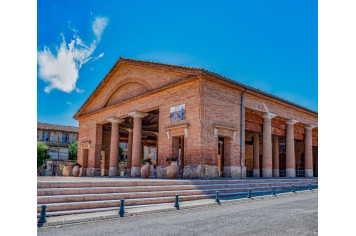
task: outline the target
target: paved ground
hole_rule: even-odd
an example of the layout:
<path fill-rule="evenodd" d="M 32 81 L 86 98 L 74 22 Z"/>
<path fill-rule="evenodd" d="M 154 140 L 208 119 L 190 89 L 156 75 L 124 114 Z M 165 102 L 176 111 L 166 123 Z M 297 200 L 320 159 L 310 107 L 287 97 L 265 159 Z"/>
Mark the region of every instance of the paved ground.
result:
<path fill-rule="evenodd" d="M 236 235 L 299 235 L 317 235 L 318 225 L 318 193 L 314 192 L 309 194 L 297 194 L 286 197 L 279 197 L 240 203 L 231 205 L 227 205 L 169 212 L 130 217 L 119 218 L 114 220 L 80 224 L 76 225 L 63 226 L 56 228 L 42 228 L 38 230 L 38 235 L 128 235 Z"/>

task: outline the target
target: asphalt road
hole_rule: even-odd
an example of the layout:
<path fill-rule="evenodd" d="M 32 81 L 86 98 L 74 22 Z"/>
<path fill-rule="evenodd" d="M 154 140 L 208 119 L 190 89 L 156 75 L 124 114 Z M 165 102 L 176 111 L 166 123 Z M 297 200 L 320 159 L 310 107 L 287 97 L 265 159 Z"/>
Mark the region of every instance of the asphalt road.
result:
<path fill-rule="evenodd" d="M 181 210 L 179 211 L 144 215 L 140 216 L 126 217 L 113 220 L 89 223 L 67 226 L 62 226 L 58 228 L 43 228 L 38 230 L 38 235 L 61 235 L 143 235 L 147 236 L 152 235 L 246 235 L 284 235 L 317 235 L 318 227 L 318 192 L 304 194 L 297 194 L 291 196 L 260 200 L 255 200 L 251 202 L 244 202 L 231 205 L 227 205 L 198 209 Z"/>

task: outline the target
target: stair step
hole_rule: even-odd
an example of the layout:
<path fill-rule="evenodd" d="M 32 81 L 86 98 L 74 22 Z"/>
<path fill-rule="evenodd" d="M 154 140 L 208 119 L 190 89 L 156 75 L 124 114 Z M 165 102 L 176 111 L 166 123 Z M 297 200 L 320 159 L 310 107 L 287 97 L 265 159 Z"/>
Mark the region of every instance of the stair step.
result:
<path fill-rule="evenodd" d="M 128 199 L 143 198 L 154 197 L 173 196 L 177 194 L 181 196 L 186 195 L 206 194 L 207 193 L 212 194 L 218 191 L 221 193 L 247 191 L 248 188 L 244 187 L 240 188 L 222 188 L 210 189 L 188 190 L 161 191 L 140 192 L 120 193 L 98 194 L 90 194 L 68 195 L 45 196 L 37 197 L 37 204 L 59 203 L 64 202 L 80 202 L 101 200 L 108 200 L 123 199 L 121 198 Z M 259 190 L 261 189 L 266 190 L 271 190 L 271 186 L 262 186 L 258 187 L 251 187 L 252 190 Z M 292 187 L 289 185 L 278 186 L 278 189 L 285 189 Z M 302 186 L 307 187 L 307 184 Z"/>
<path fill-rule="evenodd" d="M 115 187 L 97 187 L 75 188 L 55 188 L 37 189 L 37 196 L 65 195 L 91 194 L 108 193 L 113 193 L 136 192 L 161 191 L 178 190 L 192 190 L 196 189 L 219 188 L 247 187 L 270 186 L 276 186 L 297 184 L 302 182 L 287 182 L 289 183 L 281 182 L 271 182 L 267 183 L 248 183 L 240 184 L 242 183 L 234 184 L 216 184 L 194 185 L 178 185 L 156 186 L 147 186 Z M 318 183 L 314 181 L 310 183 Z"/>
<path fill-rule="evenodd" d="M 131 181 L 120 181 L 120 178 L 114 180 L 108 181 L 109 180 L 97 181 L 68 182 L 62 181 L 63 182 L 43 181 L 37 182 L 37 188 L 66 188 L 89 187 L 114 187 L 137 186 L 153 186 L 176 185 L 192 185 L 209 184 L 213 183 L 217 184 L 238 183 L 250 183 L 251 181 L 266 182 L 274 181 L 277 179 L 265 179 L 251 180 L 253 179 L 247 180 L 163 180 L 165 181 L 159 180 L 149 180 L 145 181 L 139 180 L 135 181 L 129 180 Z M 278 181 L 283 182 L 292 182 L 297 180 L 299 181 L 306 182 L 312 180 L 316 178 L 308 178 L 298 179 L 293 178 L 289 179 L 278 179 Z"/>

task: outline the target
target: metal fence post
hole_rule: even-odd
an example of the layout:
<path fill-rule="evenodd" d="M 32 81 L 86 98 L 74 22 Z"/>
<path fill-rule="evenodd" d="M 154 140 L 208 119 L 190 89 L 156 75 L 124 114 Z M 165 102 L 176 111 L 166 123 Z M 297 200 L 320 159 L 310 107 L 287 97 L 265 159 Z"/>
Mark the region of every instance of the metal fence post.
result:
<path fill-rule="evenodd" d="M 120 217 L 124 217 L 124 212 L 125 214 L 124 207 L 124 199 L 121 199 L 120 202 L 120 208 L 119 213 Z"/>
<path fill-rule="evenodd" d="M 249 188 L 247 196 L 247 198 L 251 198 L 251 188 Z"/>
<path fill-rule="evenodd" d="M 220 204 L 219 193 L 219 191 L 216 191 L 216 198 L 215 202 L 218 202 L 216 203 Z"/>
<path fill-rule="evenodd" d="M 272 195 L 276 195 L 275 192 L 275 186 L 273 186 L 272 189 Z"/>
<path fill-rule="evenodd" d="M 179 209 L 179 204 L 178 195 L 175 195 L 175 202 L 174 206 L 178 211 Z"/>
<path fill-rule="evenodd" d="M 42 209 L 40 213 L 40 217 L 38 221 L 38 227 L 42 227 L 43 225 L 46 221 L 46 205 L 42 205 L 41 207 Z"/>
<path fill-rule="evenodd" d="M 308 185 L 308 190 L 312 190 L 312 187 L 310 182 Z"/>
<path fill-rule="evenodd" d="M 293 183 L 292 188 L 292 192 L 295 193 L 295 185 Z"/>

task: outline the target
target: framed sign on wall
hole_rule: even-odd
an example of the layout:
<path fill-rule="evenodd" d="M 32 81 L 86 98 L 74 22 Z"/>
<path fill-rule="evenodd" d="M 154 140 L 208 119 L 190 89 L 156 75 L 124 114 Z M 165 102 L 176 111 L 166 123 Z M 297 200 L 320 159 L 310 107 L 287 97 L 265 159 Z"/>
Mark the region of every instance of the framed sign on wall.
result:
<path fill-rule="evenodd" d="M 182 105 L 178 105 L 170 108 L 170 120 L 171 122 L 175 121 L 184 120 L 185 118 L 185 104 L 180 104 Z"/>

